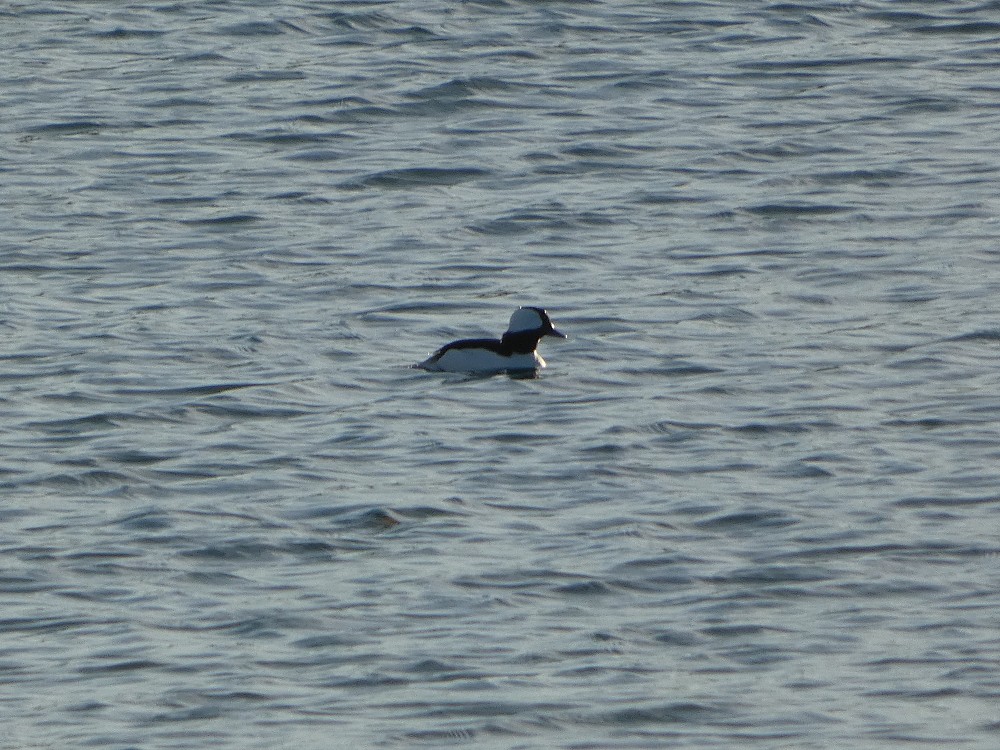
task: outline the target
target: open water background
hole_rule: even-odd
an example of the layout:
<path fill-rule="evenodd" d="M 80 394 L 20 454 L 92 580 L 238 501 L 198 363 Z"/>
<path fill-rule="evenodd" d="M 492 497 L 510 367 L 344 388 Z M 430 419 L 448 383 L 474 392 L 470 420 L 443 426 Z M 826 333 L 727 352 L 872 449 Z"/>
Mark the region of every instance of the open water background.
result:
<path fill-rule="evenodd" d="M 321 748 L 342 747 L 655 748 L 996 748 L 1000 743 L 1000 324 L 995 307 L 1000 293 L 1000 3 L 990 2 L 364 2 L 41 2 L 0 9 L 0 706 L 3 748 Z M 550 366 L 537 380 L 424 374 L 407 367 L 450 338 L 499 334 L 517 304 L 544 304 L 570 340 L 542 342 Z"/>

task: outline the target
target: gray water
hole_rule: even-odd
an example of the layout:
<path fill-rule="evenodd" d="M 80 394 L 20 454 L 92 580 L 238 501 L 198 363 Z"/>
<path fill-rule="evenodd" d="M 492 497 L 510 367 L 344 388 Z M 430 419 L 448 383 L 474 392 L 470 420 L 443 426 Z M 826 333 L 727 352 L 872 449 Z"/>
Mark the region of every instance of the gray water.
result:
<path fill-rule="evenodd" d="M 484 748 L 996 748 L 1000 742 L 1000 404 L 998 296 L 1000 292 L 1000 5 L 994 2 L 416 2 L 197 2 L 176 3 L 31 2 L 1 10 L 0 237 L 0 748 Z M 428 374 L 408 367 L 451 338 L 499 334 L 519 304 L 545 305 L 568 341 L 542 341 L 549 367 L 533 379 Z"/>

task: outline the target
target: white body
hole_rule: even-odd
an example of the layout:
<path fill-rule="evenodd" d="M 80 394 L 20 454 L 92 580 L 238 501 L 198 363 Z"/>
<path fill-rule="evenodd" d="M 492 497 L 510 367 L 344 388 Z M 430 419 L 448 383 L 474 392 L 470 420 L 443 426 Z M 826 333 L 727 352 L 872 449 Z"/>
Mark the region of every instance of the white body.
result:
<path fill-rule="evenodd" d="M 433 356 L 416 366 L 429 371 L 456 372 L 497 372 L 509 370 L 530 370 L 546 367 L 546 362 L 535 352 L 528 354 L 517 354 L 507 357 L 486 349 L 465 348 L 449 350 L 435 361 Z"/>

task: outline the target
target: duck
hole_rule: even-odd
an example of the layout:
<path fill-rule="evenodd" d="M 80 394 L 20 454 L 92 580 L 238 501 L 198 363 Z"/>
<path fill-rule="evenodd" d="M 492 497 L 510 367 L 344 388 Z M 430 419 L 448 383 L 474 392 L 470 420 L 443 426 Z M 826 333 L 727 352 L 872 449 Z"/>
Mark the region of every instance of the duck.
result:
<path fill-rule="evenodd" d="M 522 306 L 517 309 L 510 318 L 507 330 L 500 339 L 490 338 L 462 339 L 444 345 L 415 367 L 426 371 L 480 373 L 532 371 L 546 367 L 546 363 L 536 350 L 541 337 L 549 336 L 566 339 L 566 335 L 554 327 L 546 311 L 542 307 Z"/>

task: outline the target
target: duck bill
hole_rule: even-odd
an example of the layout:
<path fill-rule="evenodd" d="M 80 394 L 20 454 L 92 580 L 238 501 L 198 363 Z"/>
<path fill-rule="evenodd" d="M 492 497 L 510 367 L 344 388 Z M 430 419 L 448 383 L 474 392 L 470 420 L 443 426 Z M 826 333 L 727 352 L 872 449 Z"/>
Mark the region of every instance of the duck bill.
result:
<path fill-rule="evenodd" d="M 552 328 L 548 333 L 548 335 L 553 336 L 564 339 L 568 338 L 567 335 L 561 332 L 554 328 Z"/>

